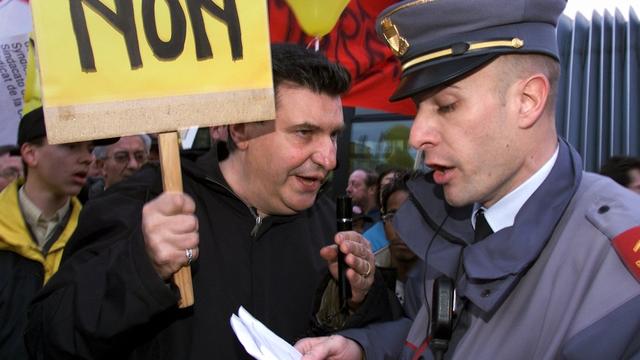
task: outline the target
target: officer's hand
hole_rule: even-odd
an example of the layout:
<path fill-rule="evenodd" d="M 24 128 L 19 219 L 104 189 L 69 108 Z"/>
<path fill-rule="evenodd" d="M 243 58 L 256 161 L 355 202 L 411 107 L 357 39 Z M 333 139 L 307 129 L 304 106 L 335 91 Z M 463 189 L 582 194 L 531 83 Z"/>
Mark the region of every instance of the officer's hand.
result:
<path fill-rule="evenodd" d="M 157 273 L 163 280 L 167 280 L 182 267 L 188 264 L 187 249 L 191 249 L 192 261 L 198 257 L 198 246 L 199 240 L 197 219 L 195 215 L 195 203 L 188 195 L 181 193 L 169 193 L 165 192 L 155 199 L 145 205 L 142 212 L 142 229 L 147 253 Z"/>
<path fill-rule="evenodd" d="M 339 360 L 358 360 L 362 359 L 363 352 L 359 344 L 352 340 L 338 335 L 334 335 L 328 337 L 306 338 L 299 341 L 295 344 L 295 348 L 301 353 L 303 354 L 302 360 L 322 360 L 326 359 Z"/>
<path fill-rule="evenodd" d="M 352 294 L 349 305 L 354 310 L 365 298 L 374 281 L 375 265 L 374 258 L 370 244 L 362 235 L 354 231 L 338 232 L 335 237 L 335 241 L 337 245 L 333 245 L 322 248 L 320 253 L 323 258 L 328 261 L 330 271 L 333 277 L 337 280 L 338 266 L 337 262 L 338 248 L 345 254 L 345 262 L 349 268 L 346 270 L 346 276 L 351 286 Z"/>

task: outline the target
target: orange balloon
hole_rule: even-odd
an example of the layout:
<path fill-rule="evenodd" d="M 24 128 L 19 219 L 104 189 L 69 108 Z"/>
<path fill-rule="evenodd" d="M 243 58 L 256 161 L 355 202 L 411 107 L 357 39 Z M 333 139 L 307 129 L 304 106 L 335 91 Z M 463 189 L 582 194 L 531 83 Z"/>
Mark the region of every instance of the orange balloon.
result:
<path fill-rule="evenodd" d="M 331 31 L 350 0 L 285 0 L 292 10 L 304 32 L 311 36 L 320 37 L 325 35 Z"/>

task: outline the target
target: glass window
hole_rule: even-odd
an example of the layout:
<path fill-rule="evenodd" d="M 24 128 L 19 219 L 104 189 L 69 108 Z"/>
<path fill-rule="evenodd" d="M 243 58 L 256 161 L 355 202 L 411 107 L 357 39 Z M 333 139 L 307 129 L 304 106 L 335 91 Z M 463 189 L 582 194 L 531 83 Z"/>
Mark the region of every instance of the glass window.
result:
<path fill-rule="evenodd" d="M 416 155 L 416 150 L 410 147 L 408 143 L 409 134 L 412 120 L 393 119 L 395 120 L 354 121 L 352 124 L 351 134 L 349 164 L 351 170 L 358 168 L 365 168 L 378 171 L 387 167 L 397 167 L 409 169 L 413 168 Z"/>

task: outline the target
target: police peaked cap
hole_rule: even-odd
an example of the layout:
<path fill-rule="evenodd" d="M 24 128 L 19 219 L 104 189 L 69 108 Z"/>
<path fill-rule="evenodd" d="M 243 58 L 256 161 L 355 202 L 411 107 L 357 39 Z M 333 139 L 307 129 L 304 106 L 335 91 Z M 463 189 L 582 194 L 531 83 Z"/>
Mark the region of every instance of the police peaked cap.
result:
<path fill-rule="evenodd" d="M 402 72 L 400 84 L 390 99 L 396 101 L 449 82 L 470 72 L 502 54 L 514 53 L 519 54 L 531 53 L 542 54 L 559 59 L 556 35 L 556 26 L 559 18 L 566 5 L 566 0 L 406 0 L 387 8 L 378 16 L 376 27 L 378 35 L 392 50 L 401 62 Z"/>

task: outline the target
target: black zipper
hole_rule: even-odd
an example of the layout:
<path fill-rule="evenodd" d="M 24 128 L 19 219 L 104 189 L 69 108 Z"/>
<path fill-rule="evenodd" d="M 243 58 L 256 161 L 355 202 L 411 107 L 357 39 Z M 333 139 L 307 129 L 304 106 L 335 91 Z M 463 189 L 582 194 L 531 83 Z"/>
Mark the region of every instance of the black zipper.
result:
<path fill-rule="evenodd" d="M 250 234 L 254 239 L 262 223 L 263 218 L 260 217 L 256 209 L 248 204 L 243 200 L 236 195 L 230 188 L 219 182 L 207 176 L 204 179 L 214 184 L 219 186 L 228 192 L 234 197 L 244 204 L 247 208 L 255 220 L 255 224 Z"/>

